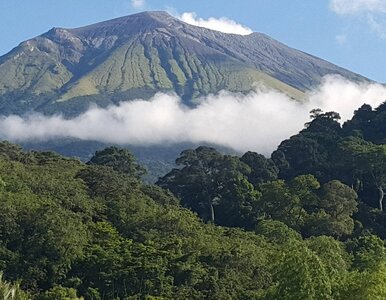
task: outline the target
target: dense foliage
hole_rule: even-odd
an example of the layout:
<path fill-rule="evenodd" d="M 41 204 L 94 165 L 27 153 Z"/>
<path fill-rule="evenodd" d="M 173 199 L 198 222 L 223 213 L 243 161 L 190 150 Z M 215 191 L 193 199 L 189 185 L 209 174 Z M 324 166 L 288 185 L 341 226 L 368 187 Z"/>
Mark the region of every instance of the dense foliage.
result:
<path fill-rule="evenodd" d="M 386 271 L 385 260 L 386 216 L 383 210 L 384 192 L 386 185 L 386 130 L 383 105 L 375 110 L 366 105 L 356 111 L 353 119 L 340 126 L 338 113 L 317 111 L 312 111 L 312 119 L 300 133 L 281 143 L 270 159 L 250 151 L 240 157 L 222 154 L 213 148 L 203 146 L 196 149 L 183 151 L 176 162 L 180 166 L 158 180 L 158 185 L 148 185 L 140 180 L 143 170 L 127 150 L 111 147 L 96 152 L 87 164 L 49 152 L 23 152 L 18 146 L 5 142 L 0 143 L 0 272 L 0 299 L 283 299 L 386 299 Z"/>

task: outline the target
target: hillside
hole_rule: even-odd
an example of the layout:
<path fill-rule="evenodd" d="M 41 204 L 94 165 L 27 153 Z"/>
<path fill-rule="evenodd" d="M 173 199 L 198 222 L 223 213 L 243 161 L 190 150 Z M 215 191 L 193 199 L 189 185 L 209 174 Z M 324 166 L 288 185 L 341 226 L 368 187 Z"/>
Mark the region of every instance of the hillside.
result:
<path fill-rule="evenodd" d="M 63 112 L 69 115 L 75 115 L 87 109 L 90 102 L 104 106 L 124 100 L 139 98 L 148 98 L 160 91 L 177 93 L 189 105 L 194 105 L 199 96 L 217 92 L 223 89 L 238 92 L 248 92 L 258 83 L 281 91 L 296 99 L 302 99 L 305 92 L 318 84 L 325 74 L 339 74 L 353 81 L 366 81 L 366 78 L 308 54 L 291 48 L 261 33 L 255 33 L 245 36 L 223 33 L 187 24 L 164 12 L 145 12 L 137 14 L 119 18 L 84 27 L 72 29 L 54 28 L 39 36 L 22 43 L 0 59 L 0 113 L 5 114 L 15 113 L 19 114 L 33 110 L 49 113 Z"/>
<path fill-rule="evenodd" d="M 0 263 L 0 289 L 3 294 L 14 294 L 14 300 L 92 299 L 208 299 L 263 300 L 282 299 L 369 300 L 386 298 L 386 251 L 384 240 L 386 236 L 385 213 L 375 191 L 380 187 L 384 189 L 386 166 L 385 123 L 385 104 L 375 108 L 365 105 L 357 110 L 353 119 L 340 126 L 337 113 L 318 113 L 304 130 L 282 142 L 270 160 L 252 151 L 241 156 L 225 155 L 210 147 L 200 147 L 183 151 L 176 161 L 179 166 L 160 179 L 156 185 L 145 184 L 140 179 L 143 170 L 129 151 L 115 147 L 109 147 L 94 154 L 87 164 L 48 152 L 23 152 L 18 146 L 0 141 Z"/>

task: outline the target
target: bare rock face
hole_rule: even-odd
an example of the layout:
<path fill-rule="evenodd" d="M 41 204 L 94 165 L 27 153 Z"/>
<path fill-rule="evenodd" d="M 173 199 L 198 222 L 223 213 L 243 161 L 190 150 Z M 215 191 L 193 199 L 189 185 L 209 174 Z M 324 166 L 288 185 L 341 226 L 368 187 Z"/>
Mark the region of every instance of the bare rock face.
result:
<path fill-rule="evenodd" d="M 147 98 L 159 91 L 173 91 L 183 98 L 188 105 L 194 105 L 196 97 L 212 93 L 216 93 L 223 89 L 238 92 L 249 92 L 257 82 L 288 94 L 295 99 L 301 99 L 306 91 L 319 84 L 323 76 L 329 74 L 338 74 L 353 81 L 368 81 L 368 79 L 315 57 L 287 46 L 261 33 L 255 33 L 245 36 L 224 33 L 186 24 L 164 12 L 145 12 L 74 29 L 54 28 L 42 35 L 22 43 L 0 59 L 0 114 L 21 113 L 32 110 L 48 113 L 64 112 L 75 115 L 87 108 L 90 101 L 103 105 L 136 98 Z"/>

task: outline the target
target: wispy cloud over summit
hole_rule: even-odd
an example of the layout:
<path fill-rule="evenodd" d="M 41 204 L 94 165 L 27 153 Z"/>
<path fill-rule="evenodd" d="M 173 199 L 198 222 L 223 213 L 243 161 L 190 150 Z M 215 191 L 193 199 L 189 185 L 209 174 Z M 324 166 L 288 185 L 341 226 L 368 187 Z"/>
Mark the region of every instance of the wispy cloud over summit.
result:
<path fill-rule="evenodd" d="M 202 27 L 227 33 L 243 35 L 247 35 L 252 33 L 253 31 L 249 28 L 234 21 L 225 17 L 217 18 L 209 17 L 211 18 L 205 19 L 201 18 L 197 16 L 195 12 L 186 12 L 179 16 L 178 17 L 179 19 L 189 24 Z"/>

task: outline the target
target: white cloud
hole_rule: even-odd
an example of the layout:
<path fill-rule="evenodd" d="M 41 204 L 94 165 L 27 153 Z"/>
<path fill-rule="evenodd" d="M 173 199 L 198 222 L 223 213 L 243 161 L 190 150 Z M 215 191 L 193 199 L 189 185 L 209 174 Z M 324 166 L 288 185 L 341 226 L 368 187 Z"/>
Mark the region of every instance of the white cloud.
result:
<path fill-rule="evenodd" d="M 352 17 L 355 16 L 357 21 L 365 23 L 367 27 L 382 39 L 386 39 L 386 25 L 385 21 L 386 7 L 386 0 L 330 0 L 330 9 L 339 15 L 348 15 Z M 335 38 L 339 44 L 341 42 L 337 38 L 339 35 Z"/>
<path fill-rule="evenodd" d="M 326 111 L 335 111 L 341 114 L 342 121 L 345 121 L 353 116 L 353 112 L 363 104 L 366 103 L 375 108 L 386 100 L 386 87 L 380 84 L 374 83 L 371 84 L 367 83 L 354 83 L 339 76 L 332 76 L 330 75 L 325 77 L 321 85 L 309 94 L 309 102 L 307 105 L 311 108 L 319 107 Z"/>
<path fill-rule="evenodd" d="M 321 108 L 325 111 L 338 111 L 344 119 L 350 118 L 355 110 L 365 102 L 375 107 L 385 100 L 386 88 L 378 84 L 357 84 L 335 76 L 328 76 L 318 88 L 309 94 L 309 101 L 303 104 L 292 100 L 284 94 L 270 90 L 257 90 L 246 95 L 224 92 L 203 98 L 196 108 L 188 108 L 181 103 L 181 99 L 173 95 L 157 94 L 150 101 L 138 100 L 122 103 L 118 106 L 112 106 L 105 109 L 94 107 L 74 119 L 66 119 L 60 116 L 52 116 L 48 117 L 36 114 L 29 115 L 25 117 L 11 116 L 0 118 L 0 138 L 13 141 L 40 140 L 65 137 L 72 137 L 84 140 L 94 140 L 122 144 L 138 144 L 136 145 L 188 142 L 200 143 L 205 142 L 223 145 L 241 151 L 253 150 L 268 155 L 283 140 L 298 132 L 309 119 L 309 111 L 314 108 Z"/>
<path fill-rule="evenodd" d="M 220 31 L 225 33 L 229 33 L 243 35 L 247 35 L 252 33 L 253 31 L 249 28 L 234 21 L 225 17 L 222 17 L 218 19 L 212 17 L 206 20 L 197 16 L 194 12 L 186 12 L 181 15 L 177 17 L 184 22 L 193 25 L 203 27 L 214 30 Z"/>
<path fill-rule="evenodd" d="M 131 4 L 133 8 L 137 9 L 141 9 L 145 7 L 146 3 L 146 1 L 144 0 L 131 0 Z"/>
<path fill-rule="evenodd" d="M 339 14 L 354 14 L 366 12 L 375 12 L 386 13 L 386 0 L 330 0 L 330 6 L 333 11 Z"/>
<path fill-rule="evenodd" d="M 371 30 L 377 34 L 380 38 L 385 39 L 386 39 L 386 25 L 384 21 L 383 22 L 378 20 L 377 18 L 371 15 L 368 15 L 367 18 L 368 25 L 369 25 Z"/>
<path fill-rule="evenodd" d="M 347 35 L 345 34 L 338 34 L 340 35 L 336 35 L 335 39 L 336 41 L 339 45 L 343 45 L 347 43 Z"/>

